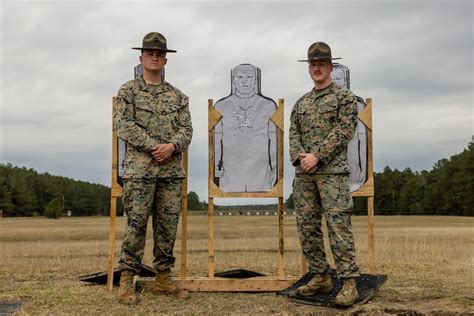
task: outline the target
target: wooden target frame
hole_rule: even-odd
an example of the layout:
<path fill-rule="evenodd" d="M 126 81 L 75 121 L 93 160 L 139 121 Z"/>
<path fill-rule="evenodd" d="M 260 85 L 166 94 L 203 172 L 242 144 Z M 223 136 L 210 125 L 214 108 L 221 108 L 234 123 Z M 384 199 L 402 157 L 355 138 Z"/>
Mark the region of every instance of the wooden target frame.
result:
<path fill-rule="evenodd" d="M 283 189 L 284 185 L 283 170 L 284 119 L 284 99 L 279 99 L 276 110 L 273 114 L 270 120 L 277 126 L 277 181 L 273 188 L 268 192 L 224 192 L 214 183 L 214 158 L 215 150 L 214 135 L 215 127 L 222 117 L 222 115 L 214 106 L 213 99 L 208 99 L 208 131 L 209 153 L 208 198 L 208 277 L 180 280 L 179 282 L 183 287 L 191 291 L 250 291 L 254 292 L 263 291 L 277 291 L 282 290 L 292 285 L 299 278 L 285 276 L 284 267 L 284 236 Z M 278 270 L 276 276 L 255 277 L 246 279 L 228 278 L 215 277 L 215 240 L 214 217 L 214 198 L 278 198 L 278 210 L 277 210 L 279 237 L 278 238 Z"/>

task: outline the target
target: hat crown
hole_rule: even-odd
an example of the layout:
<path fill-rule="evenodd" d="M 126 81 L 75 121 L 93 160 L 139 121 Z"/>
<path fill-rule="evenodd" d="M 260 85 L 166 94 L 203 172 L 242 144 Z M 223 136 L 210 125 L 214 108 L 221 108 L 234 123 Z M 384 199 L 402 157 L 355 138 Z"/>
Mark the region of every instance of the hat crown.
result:
<path fill-rule="evenodd" d="M 146 35 L 143 39 L 143 44 L 142 46 L 145 50 L 146 48 L 153 49 L 161 49 L 166 50 L 167 48 L 167 43 L 166 39 L 161 33 L 155 32 L 151 32 Z"/>
<path fill-rule="evenodd" d="M 330 60 L 332 59 L 331 50 L 328 44 L 327 44 L 323 42 L 314 42 L 308 49 L 308 60 Z"/>
<path fill-rule="evenodd" d="M 323 42 L 315 42 L 309 46 L 307 55 L 307 59 L 302 60 L 298 60 L 298 62 L 308 62 L 320 60 L 332 60 L 341 59 L 340 57 L 334 58 L 332 57 L 331 50 L 328 44 L 327 44 Z"/>
<path fill-rule="evenodd" d="M 146 34 L 144 38 L 143 37 L 142 47 L 134 47 L 131 49 L 146 50 L 157 50 L 169 52 L 177 52 L 174 50 L 168 49 L 167 45 L 167 41 L 166 39 L 161 33 L 157 32 L 151 32 L 147 34 Z"/>

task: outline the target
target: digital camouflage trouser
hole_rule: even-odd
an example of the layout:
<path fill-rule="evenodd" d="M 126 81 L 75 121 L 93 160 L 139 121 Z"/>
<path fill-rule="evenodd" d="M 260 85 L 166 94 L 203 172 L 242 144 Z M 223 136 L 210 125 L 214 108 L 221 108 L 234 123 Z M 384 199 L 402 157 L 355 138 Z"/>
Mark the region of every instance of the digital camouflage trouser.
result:
<path fill-rule="evenodd" d="M 124 184 L 123 207 L 128 217 L 125 232 L 125 237 L 122 246 L 119 264 L 120 269 L 131 269 L 137 272 L 140 272 L 145 245 L 148 220 L 150 215 L 152 216 L 153 236 L 154 244 L 153 251 L 154 259 L 153 264 L 154 268 L 161 271 L 173 266 L 175 261 L 173 255 L 173 251 L 181 207 L 182 196 L 181 191 L 182 178 L 161 178 L 152 180 L 146 179 L 133 180 L 129 179 L 125 180 Z"/>
<path fill-rule="evenodd" d="M 322 215 L 324 214 L 326 220 L 330 244 L 335 263 L 338 276 L 342 278 L 354 277 L 359 275 L 359 269 L 356 262 L 356 254 L 351 222 L 352 200 L 349 189 L 349 180 L 347 174 L 317 174 L 313 175 L 303 174 L 296 174 L 293 189 L 293 195 L 296 211 L 298 233 L 302 249 L 308 264 L 309 270 L 314 273 L 324 273 L 329 267 L 324 248 L 323 232 L 321 227 Z"/>

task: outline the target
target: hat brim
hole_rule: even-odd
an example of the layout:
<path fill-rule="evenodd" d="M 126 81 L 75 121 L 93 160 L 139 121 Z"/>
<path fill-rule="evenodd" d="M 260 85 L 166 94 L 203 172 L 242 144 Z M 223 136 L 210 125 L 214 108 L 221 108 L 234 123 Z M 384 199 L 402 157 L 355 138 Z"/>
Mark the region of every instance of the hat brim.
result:
<path fill-rule="evenodd" d="M 175 50 L 167 49 L 151 48 L 134 47 L 132 47 L 132 49 L 137 50 L 154 50 L 166 52 L 177 53 L 177 51 Z"/>
<path fill-rule="evenodd" d="M 336 57 L 338 58 L 318 58 L 320 59 L 316 58 L 303 60 L 299 60 L 296 62 L 303 62 L 316 61 L 321 60 L 319 61 L 326 60 L 338 60 L 343 58 L 339 57 Z"/>

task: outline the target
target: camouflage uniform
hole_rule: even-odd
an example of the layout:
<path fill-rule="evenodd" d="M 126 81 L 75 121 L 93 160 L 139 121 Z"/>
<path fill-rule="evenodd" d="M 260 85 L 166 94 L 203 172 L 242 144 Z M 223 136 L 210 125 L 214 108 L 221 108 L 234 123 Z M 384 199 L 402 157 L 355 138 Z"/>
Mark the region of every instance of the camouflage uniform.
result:
<path fill-rule="evenodd" d="M 146 84 L 142 77 L 124 83 L 120 89 L 116 99 L 114 115 L 114 125 L 118 136 L 128 143 L 125 163 L 123 204 L 128 216 L 127 225 L 119 263 L 119 267 L 123 269 L 129 269 L 139 272 L 143 257 L 148 219 L 152 214 L 154 245 L 154 267 L 160 271 L 172 267 L 174 263 L 173 250 L 181 206 L 181 183 L 185 175 L 182 163 L 182 152 L 187 149 L 192 137 L 192 128 L 188 97 L 179 90 L 166 82 L 156 85 Z M 162 165 L 152 157 L 151 152 L 157 144 L 171 143 L 176 147 L 171 161 L 166 164 Z"/>
<path fill-rule="evenodd" d="M 296 168 L 293 186 L 293 196 L 297 213 L 297 223 L 300 242 L 311 272 L 316 273 L 324 273 L 329 267 L 324 250 L 323 233 L 321 227 L 321 220 L 323 213 L 326 219 L 332 253 L 335 261 L 338 275 L 343 278 L 359 276 L 359 269 L 356 262 L 354 241 L 352 232 L 351 219 L 352 200 L 349 189 L 349 170 L 347 162 L 347 144 L 354 135 L 357 117 L 357 102 L 355 96 L 348 90 L 340 88 L 333 84 L 321 90 L 314 89 L 300 98 L 296 103 L 292 111 L 289 140 L 291 161 Z M 305 174 L 299 164 L 299 157 L 300 153 L 312 153 L 321 160 L 317 170 L 314 174 Z"/>

